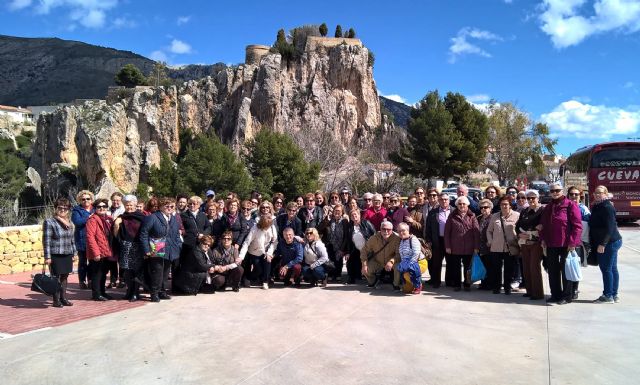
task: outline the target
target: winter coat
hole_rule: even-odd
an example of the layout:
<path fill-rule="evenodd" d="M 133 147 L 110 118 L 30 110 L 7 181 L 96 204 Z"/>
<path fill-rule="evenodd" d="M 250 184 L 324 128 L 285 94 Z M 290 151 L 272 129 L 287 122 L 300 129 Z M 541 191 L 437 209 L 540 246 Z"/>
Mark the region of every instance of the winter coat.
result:
<path fill-rule="evenodd" d="M 110 216 L 106 216 L 107 225 L 105 227 L 105 221 L 102 220 L 99 215 L 94 213 L 89 218 L 86 222 L 86 232 L 87 238 L 86 247 L 86 255 L 88 260 L 94 260 L 98 255 L 102 258 L 113 259 L 113 254 L 111 246 L 111 235 L 113 220 Z"/>
<path fill-rule="evenodd" d="M 480 234 L 479 225 L 474 213 L 469 209 L 465 215 L 460 215 L 460 213 L 456 208 L 449 216 L 445 226 L 444 240 L 446 249 L 451 249 L 451 255 L 472 255 L 475 250 L 479 249 L 480 239 Z"/>
<path fill-rule="evenodd" d="M 324 217 L 324 212 L 322 208 L 318 206 L 314 206 L 312 217 L 308 217 L 308 211 L 306 207 L 302 207 L 298 212 L 297 216 L 301 222 L 303 232 L 308 228 L 317 228 L 323 219 Z"/>
<path fill-rule="evenodd" d="M 373 206 L 363 211 L 365 212 L 362 215 L 362 220 L 368 220 L 374 227 L 376 231 L 380 231 L 380 226 L 383 221 L 387 215 L 387 210 L 382 206 L 379 211 L 376 212 Z"/>
<path fill-rule="evenodd" d="M 542 213 L 540 222 L 542 229 L 539 234 L 541 241 L 545 242 L 546 247 L 576 247 L 581 245 L 582 223 L 580 209 L 576 203 L 564 196 L 554 200 L 545 206 Z"/>
<path fill-rule="evenodd" d="M 519 255 L 519 249 L 515 228 L 515 227 L 520 215 L 517 211 L 511 210 L 509 216 L 503 220 L 504 226 L 504 232 L 503 234 L 501 219 L 502 215 L 501 211 L 492 215 L 487 230 L 487 240 L 490 252 L 495 253 L 501 253 L 510 252 L 511 255 Z M 505 235 L 508 245 L 505 245 Z"/>
<path fill-rule="evenodd" d="M 353 241 L 354 227 L 354 223 L 350 221 L 345 228 L 344 243 L 344 248 L 342 251 L 346 254 L 353 254 L 358 250 Z M 376 233 L 376 232 L 373 226 L 369 221 L 362 219 L 358 227 L 366 242 L 371 237 Z"/>
<path fill-rule="evenodd" d="M 149 239 L 153 239 L 166 238 L 166 242 L 164 259 L 172 261 L 176 260 L 180 257 L 180 253 L 182 246 L 182 242 L 180 238 L 179 225 L 176 216 L 171 215 L 168 224 L 161 210 L 156 212 L 146 217 L 140 230 L 140 235 L 141 246 L 144 254 L 150 253 Z"/>
<path fill-rule="evenodd" d="M 78 205 L 73 207 L 71 219 L 75 227 L 74 238 L 76 247 L 78 251 L 86 251 L 87 248 L 86 243 L 86 223 L 91 214 L 95 211 L 92 209 L 88 211 Z"/>
<path fill-rule="evenodd" d="M 181 217 L 184 229 L 184 236 L 183 245 L 192 248 L 196 246 L 198 242 L 198 234 L 207 234 L 208 232 L 209 221 L 207 219 L 206 214 L 198 211 L 194 218 L 193 214 L 188 210 L 181 214 Z"/>
<path fill-rule="evenodd" d="M 280 257 L 280 266 L 286 266 L 289 268 L 293 268 L 294 265 L 302 263 L 304 250 L 304 246 L 300 243 L 294 240 L 291 244 L 287 244 L 284 239 L 280 239 L 277 247 L 275 253 L 275 255 Z"/>
<path fill-rule="evenodd" d="M 432 248 L 433 252 L 437 254 L 444 253 L 444 250 L 439 250 L 440 246 L 439 237 L 439 225 L 438 218 L 440 211 L 440 207 L 438 207 L 430 210 L 427 218 L 425 224 L 426 228 L 425 233 L 425 240 L 430 243 Z M 450 211 L 449 216 L 450 218 L 451 212 L 451 206 L 447 209 Z M 445 229 L 446 227 L 446 221 L 445 223 Z"/>
<path fill-rule="evenodd" d="M 375 235 L 368 239 L 360 254 L 360 258 L 363 263 L 368 261 L 369 252 L 376 255 L 372 259 L 380 264 L 384 265 L 390 261 L 394 264 L 399 261 L 398 251 L 400 242 L 400 237 L 393 232 L 386 241 L 384 239 L 381 233 L 377 232 Z"/>
<path fill-rule="evenodd" d="M 405 217 L 411 216 L 410 215 L 407 209 L 403 207 L 399 207 L 392 210 L 387 210 L 387 213 L 386 218 L 393 224 L 393 228 L 396 232 L 397 230 L 397 226 L 405 221 Z"/>
<path fill-rule="evenodd" d="M 601 245 L 605 246 L 609 243 L 612 243 L 622 239 L 617 226 L 616 219 L 616 211 L 612 204 L 609 200 L 605 200 L 592 207 L 589 223 L 589 237 L 591 246 L 594 248 Z"/>
<path fill-rule="evenodd" d="M 213 264 L 209 262 L 211 250 L 206 253 L 199 247 L 196 247 L 193 251 L 184 257 L 181 261 L 180 267 L 177 270 L 175 276 L 172 280 L 172 287 L 186 294 L 197 294 L 201 286 L 205 280 L 209 269 Z"/>
<path fill-rule="evenodd" d="M 295 216 L 291 222 L 288 219 L 287 213 L 284 213 L 277 216 L 276 220 L 276 224 L 278 228 L 279 235 L 282 239 L 284 229 L 288 227 L 293 229 L 295 236 L 303 237 L 304 232 L 303 232 L 301 219 Z"/>

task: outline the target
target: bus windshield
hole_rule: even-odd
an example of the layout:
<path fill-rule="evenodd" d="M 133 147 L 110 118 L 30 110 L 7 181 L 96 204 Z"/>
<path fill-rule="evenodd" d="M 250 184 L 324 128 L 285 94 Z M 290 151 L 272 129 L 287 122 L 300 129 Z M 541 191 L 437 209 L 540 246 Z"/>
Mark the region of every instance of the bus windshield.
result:
<path fill-rule="evenodd" d="M 640 166 L 640 147 L 638 148 L 612 148 L 594 152 L 591 158 L 591 167 L 594 168 L 617 167 L 636 167 Z"/>

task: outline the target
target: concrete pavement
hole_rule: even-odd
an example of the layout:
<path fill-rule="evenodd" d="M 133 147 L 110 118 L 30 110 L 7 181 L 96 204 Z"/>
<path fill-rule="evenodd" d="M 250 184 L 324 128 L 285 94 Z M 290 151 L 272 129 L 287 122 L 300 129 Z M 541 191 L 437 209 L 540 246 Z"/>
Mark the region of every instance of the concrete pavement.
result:
<path fill-rule="evenodd" d="M 362 286 L 330 285 L 326 288 L 276 288 L 266 291 L 257 288 L 174 299 L 0 340 L 0 377 L 3 384 L 321 384 L 636 384 L 640 375 L 638 348 L 640 344 L 640 230 L 625 230 L 619 264 L 621 277 L 620 304 L 599 306 L 590 302 L 601 294 L 601 274 L 595 266 L 584 269 L 579 301 L 565 306 L 547 306 L 541 301 L 530 301 L 517 293 L 507 296 L 478 291 L 456 292 L 448 288 L 425 292 L 419 296 L 403 296 L 392 293 L 389 286 L 375 292 Z"/>

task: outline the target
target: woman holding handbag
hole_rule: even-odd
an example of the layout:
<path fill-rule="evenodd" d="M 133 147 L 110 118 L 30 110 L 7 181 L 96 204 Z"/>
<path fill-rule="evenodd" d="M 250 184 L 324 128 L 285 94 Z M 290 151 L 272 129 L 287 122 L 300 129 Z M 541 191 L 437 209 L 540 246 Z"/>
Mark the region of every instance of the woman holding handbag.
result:
<path fill-rule="evenodd" d="M 617 267 L 617 254 L 622 245 L 622 238 L 618 230 L 616 222 L 616 211 L 609 199 L 608 190 L 605 186 L 597 186 L 594 191 L 594 202 L 589 223 L 589 232 L 590 244 L 595 250 L 603 279 L 603 294 L 593 303 L 619 303 L 618 293 L 619 279 L 619 273 Z"/>
<path fill-rule="evenodd" d="M 522 296 L 527 297 L 531 300 L 539 300 L 544 299 L 544 291 L 541 264 L 543 256 L 542 249 L 540 244 L 538 228 L 542 212 L 542 208 L 539 202 L 539 194 L 537 190 L 527 190 L 526 197 L 529 206 L 521 212 L 516 227 L 523 265 L 523 271 L 526 293 Z"/>
<path fill-rule="evenodd" d="M 500 211 L 492 215 L 487 230 L 487 244 L 491 253 L 491 269 L 489 273 L 492 277 L 493 289 L 493 294 L 500 294 L 500 286 L 503 286 L 505 295 L 511 295 L 511 278 L 513 277 L 514 261 L 514 256 L 518 254 L 519 250 L 515 230 L 516 223 L 519 218 L 519 213 L 512 209 L 512 199 L 508 194 L 499 199 Z M 504 273 L 502 274 L 502 268 L 504 262 Z"/>
<path fill-rule="evenodd" d="M 55 211 L 54 216 L 45 220 L 43 224 L 43 244 L 45 264 L 49 266 L 52 275 L 57 277 L 60 284 L 60 289 L 53 294 L 53 307 L 73 306 L 66 296 L 66 292 L 68 275 L 73 271 L 73 256 L 76 252 L 76 248 L 74 240 L 74 227 L 69 218 L 70 202 L 64 198 L 58 198 L 54 204 Z"/>
<path fill-rule="evenodd" d="M 94 205 L 96 212 L 90 216 L 86 223 L 87 245 L 87 258 L 89 261 L 89 269 L 92 276 L 91 281 L 92 299 L 96 301 L 103 301 L 110 300 L 113 298 L 106 293 L 106 277 L 109 265 L 108 261 L 114 261 L 111 245 L 111 235 L 113 220 L 108 214 L 108 199 L 100 198 L 95 200 Z"/>

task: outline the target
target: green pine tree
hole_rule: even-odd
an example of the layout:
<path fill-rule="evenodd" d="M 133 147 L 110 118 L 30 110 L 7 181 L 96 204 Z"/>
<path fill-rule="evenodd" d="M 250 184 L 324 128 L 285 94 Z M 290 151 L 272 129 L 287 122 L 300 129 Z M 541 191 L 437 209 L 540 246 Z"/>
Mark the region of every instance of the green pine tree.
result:
<path fill-rule="evenodd" d="M 115 76 L 115 81 L 117 85 L 124 86 L 130 88 L 137 86 L 146 84 L 146 78 L 142 73 L 135 65 L 131 64 L 126 64 Z"/>
<path fill-rule="evenodd" d="M 304 155 L 302 151 L 295 143 L 290 136 L 267 129 L 262 129 L 255 137 L 246 143 L 246 161 L 248 169 L 254 179 L 256 189 L 262 192 L 278 191 L 283 193 L 289 200 L 297 195 L 313 191 L 318 187 L 318 181 L 320 166 L 316 163 L 310 163 L 304 160 Z"/>
<path fill-rule="evenodd" d="M 327 36 L 328 32 L 328 28 L 326 24 L 324 23 L 322 23 L 319 28 L 319 31 L 322 37 L 323 37 Z"/>
<path fill-rule="evenodd" d="M 334 37 L 338 38 L 342 37 L 342 29 L 341 25 L 338 24 L 336 27 Z"/>

